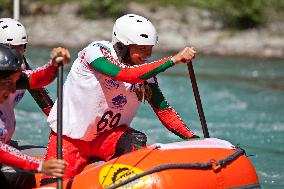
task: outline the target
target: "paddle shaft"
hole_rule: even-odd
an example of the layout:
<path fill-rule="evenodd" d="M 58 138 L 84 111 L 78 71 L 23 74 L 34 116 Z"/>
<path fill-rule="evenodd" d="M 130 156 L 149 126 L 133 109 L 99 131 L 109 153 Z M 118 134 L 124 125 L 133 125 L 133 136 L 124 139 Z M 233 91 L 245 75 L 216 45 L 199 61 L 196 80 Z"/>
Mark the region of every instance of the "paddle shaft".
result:
<path fill-rule="evenodd" d="M 60 63 L 58 66 L 58 70 L 57 89 L 57 159 L 62 159 L 62 117 L 63 99 L 63 63 Z M 57 187 L 58 189 L 62 189 L 62 178 L 58 178 L 57 183 Z"/>
<path fill-rule="evenodd" d="M 191 82 L 194 95 L 196 104 L 198 111 L 199 117 L 200 119 L 203 132 L 205 138 L 210 138 L 207 125 L 204 114 L 201 101 L 197 84 L 193 67 L 191 60 L 188 64 L 187 62 L 188 70 Z"/>

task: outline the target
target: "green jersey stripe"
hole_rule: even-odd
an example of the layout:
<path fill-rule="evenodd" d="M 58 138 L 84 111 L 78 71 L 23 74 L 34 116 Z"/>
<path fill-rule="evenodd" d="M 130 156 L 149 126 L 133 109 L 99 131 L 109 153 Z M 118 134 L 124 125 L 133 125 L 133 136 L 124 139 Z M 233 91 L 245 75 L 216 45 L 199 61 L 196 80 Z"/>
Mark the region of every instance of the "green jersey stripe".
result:
<path fill-rule="evenodd" d="M 102 73 L 110 76 L 115 77 L 117 76 L 121 69 L 122 68 L 120 68 L 107 60 L 105 57 L 100 57 L 96 59 L 89 64 L 98 71 Z"/>
<path fill-rule="evenodd" d="M 161 110 L 167 109 L 169 107 L 168 104 L 165 99 L 158 86 L 156 85 L 158 84 L 148 83 L 148 85 L 150 88 L 152 93 L 150 101 L 153 106 L 158 109 Z"/>
<path fill-rule="evenodd" d="M 171 60 L 166 61 L 164 64 L 163 64 L 151 71 L 141 76 L 140 79 L 146 80 L 152 77 L 157 75 L 158 73 L 163 72 L 170 67 L 174 65 L 174 62 Z"/>

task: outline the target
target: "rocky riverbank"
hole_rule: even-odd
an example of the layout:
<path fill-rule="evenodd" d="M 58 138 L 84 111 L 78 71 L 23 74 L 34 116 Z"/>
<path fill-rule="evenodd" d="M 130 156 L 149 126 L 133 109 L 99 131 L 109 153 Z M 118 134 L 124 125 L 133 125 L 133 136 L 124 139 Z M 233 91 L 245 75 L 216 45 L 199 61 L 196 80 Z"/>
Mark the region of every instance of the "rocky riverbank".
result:
<path fill-rule="evenodd" d="M 240 56 L 264 58 L 284 58 L 284 23 L 281 21 L 274 21 L 268 24 L 265 28 L 261 28 L 242 31 L 232 31 L 224 30 L 221 22 L 215 20 L 209 11 L 196 9 L 190 7 L 180 11 L 173 7 L 151 7 L 132 3 L 128 5 L 128 12 L 143 15 L 150 19 L 157 28 L 159 39 L 159 43 L 155 49 L 156 52 L 177 51 L 186 46 L 193 46 L 202 54 L 233 56 Z M 46 46 L 51 47 L 59 45 L 71 48 L 81 48 L 95 40 L 111 40 L 111 35 L 114 19 L 108 19 L 90 20 L 79 17 L 75 14 L 79 7 L 75 4 L 69 4 L 60 7 L 56 7 L 53 14 L 30 16 L 21 17 L 21 20 L 28 30 L 30 46 Z"/>

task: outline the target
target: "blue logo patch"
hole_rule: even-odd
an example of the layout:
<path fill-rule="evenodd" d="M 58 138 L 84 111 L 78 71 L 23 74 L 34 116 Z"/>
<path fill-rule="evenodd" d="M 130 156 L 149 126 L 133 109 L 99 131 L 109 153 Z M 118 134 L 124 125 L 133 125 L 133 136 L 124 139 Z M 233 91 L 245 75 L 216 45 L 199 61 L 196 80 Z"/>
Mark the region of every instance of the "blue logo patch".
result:
<path fill-rule="evenodd" d="M 127 101 L 126 97 L 121 94 L 117 96 L 112 99 L 112 103 L 114 106 L 114 108 L 121 109 L 122 109 L 127 102 Z"/>
<path fill-rule="evenodd" d="M 108 89 L 117 89 L 119 86 L 119 82 L 115 80 L 111 79 L 105 79 L 105 87 Z"/>
<path fill-rule="evenodd" d="M 26 92 L 22 92 L 18 94 L 15 96 L 14 102 L 17 104 L 23 97 L 25 93 Z"/>

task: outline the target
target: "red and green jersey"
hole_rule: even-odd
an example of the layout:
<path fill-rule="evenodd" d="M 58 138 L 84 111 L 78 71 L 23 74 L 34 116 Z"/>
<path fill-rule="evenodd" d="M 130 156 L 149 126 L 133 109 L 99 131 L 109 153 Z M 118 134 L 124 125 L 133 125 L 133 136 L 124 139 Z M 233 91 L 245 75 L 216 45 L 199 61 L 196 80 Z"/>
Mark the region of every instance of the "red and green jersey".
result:
<path fill-rule="evenodd" d="M 183 138 L 189 138 L 193 135 L 187 128 L 178 115 L 166 102 L 163 96 L 158 88 L 158 84 L 154 76 L 164 71 L 174 65 L 173 61 L 169 58 L 165 58 L 161 60 L 143 64 L 130 66 L 119 61 L 116 53 L 111 43 L 106 41 L 99 41 L 90 44 L 78 54 L 78 58 L 74 62 L 64 85 L 63 112 L 63 134 L 69 137 L 82 140 L 89 141 L 93 140 L 96 136 L 105 131 L 121 125 L 130 125 L 135 116 L 141 102 L 141 93 L 145 94 L 146 88 L 152 91 L 151 99 L 149 97 L 149 102 L 164 125 L 170 130 Z M 56 132 L 57 118 L 57 113 L 56 106 L 53 106 L 48 121 L 53 131 Z M 164 114 L 168 116 L 168 119 L 163 118 Z M 167 120 L 172 120 L 169 123 Z"/>
<path fill-rule="evenodd" d="M 99 43 L 95 43 L 88 46 L 88 50 L 83 52 L 80 57 L 92 68 L 97 71 L 114 79 L 130 83 L 137 83 L 142 82 L 173 66 L 174 65 L 173 61 L 169 58 L 165 58 L 161 60 L 143 64 L 141 65 L 134 65 L 130 66 L 125 64 L 118 61 L 116 54 L 110 43 L 104 42 Z"/>

